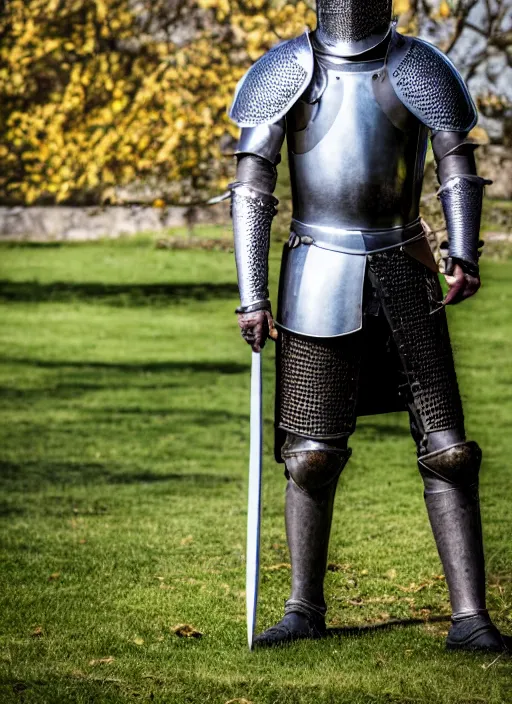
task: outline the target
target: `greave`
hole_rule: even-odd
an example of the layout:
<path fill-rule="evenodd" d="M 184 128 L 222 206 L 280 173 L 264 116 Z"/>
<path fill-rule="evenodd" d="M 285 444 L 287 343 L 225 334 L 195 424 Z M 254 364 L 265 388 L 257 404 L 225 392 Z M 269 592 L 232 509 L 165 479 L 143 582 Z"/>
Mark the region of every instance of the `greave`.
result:
<path fill-rule="evenodd" d="M 288 433 L 282 453 L 289 477 L 286 493 L 286 504 L 285 513 L 287 537 L 290 552 L 292 569 L 292 590 L 285 611 L 302 613 L 309 617 L 320 616 L 322 621 L 326 610 L 323 589 L 334 501 L 338 478 L 350 455 L 350 450 L 346 449 L 346 439 L 342 439 L 338 445 L 304 438 Z"/>
<path fill-rule="evenodd" d="M 486 613 L 485 590 L 485 571 L 478 488 L 478 474 L 481 455 L 477 443 L 461 443 L 450 448 L 431 453 L 419 458 L 419 465 L 425 486 L 425 500 L 430 521 L 447 582 L 452 609 L 452 618 L 456 620 L 480 613 Z"/>
<path fill-rule="evenodd" d="M 286 610 L 301 611 L 309 615 L 313 609 L 323 616 L 326 610 L 323 588 L 327 561 L 327 556 L 337 479 L 313 496 L 300 489 L 291 478 L 286 489 L 286 503 L 285 514 L 287 538 L 290 552 L 292 568 L 292 582 L 291 597 L 286 606 Z"/>

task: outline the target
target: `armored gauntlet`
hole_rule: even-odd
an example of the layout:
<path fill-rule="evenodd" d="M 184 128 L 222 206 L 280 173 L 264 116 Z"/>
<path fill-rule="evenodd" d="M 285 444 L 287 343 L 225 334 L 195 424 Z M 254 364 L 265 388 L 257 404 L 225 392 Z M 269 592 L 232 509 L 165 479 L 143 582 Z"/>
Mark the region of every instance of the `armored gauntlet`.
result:
<path fill-rule="evenodd" d="M 474 155 L 475 144 L 467 141 L 465 133 L 451 132 L 438 132 L 433 136 L 432 143 L 437 164 L 437 173 L 440 186 L 438 193 L 443 208 L 448 234 L 448 252 L 451 262 L 458 263 L 465 273 L 477 276 L 480 240 L 479 235 L 484 186 L 492 182 L 477 176 Z"/>
<path fill-rule="evenodd" d="M 237 181 L 231 185 L 231 210 L 234 234 L 234 244 L 241 305 L 236 312 L 247 313 L 259 310 L 270 309 L 270 303 L 268 299 L 268 258 L 271 224 L 276 211 L 277 200 L 271 195 L 275 184 L 275 167 L 264 159 L 253 155 L 246 155 L 239 158 L 237 173 Z"/>

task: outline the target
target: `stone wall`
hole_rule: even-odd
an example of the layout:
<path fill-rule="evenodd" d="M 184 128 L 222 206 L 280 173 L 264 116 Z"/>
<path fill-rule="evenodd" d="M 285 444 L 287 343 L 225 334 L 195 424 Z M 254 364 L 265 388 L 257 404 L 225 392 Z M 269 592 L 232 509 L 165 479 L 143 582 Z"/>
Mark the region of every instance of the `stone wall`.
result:
<path fill-rule="evenodd" d="M 228 204 L 222 203 L 214 206 L 193 208 L 175 207 L 164 209 L 138 206 L 78 207 L 59 206 L 39 207 L 0 207 L 0 241 L 85 241 L 108 237 L 112 238 L 144 232 L 161 232 L 173 227 L 190 227 L 195 224 L 223 224 L 229 221 L 229 209 Z"/>
<path fill-rule="evenodd" d="M 493 199 L 512 200 L 512 148 L 507 146 L 499 145 L 486 145 L 477 150 L 476 155 L 480 175 L 493 181 L 492 185 L 486 187 L 486 195 Z"/>
<path fill-rule="evenodd" d="M 0 241 L 83 241 L 109 237 L 113 238 L 144 232 L 162 233 L 169 228 L 182 227 L 205 224 L 229 224 L 229 202 L 223 202 L 216 205 L 190 208 L 174 207 L 163 209 L 141 206 L 74 207 L 62 206 L 36 207 L 0 207 Z M 479 172 L 482 176 L 493 180 L 493 184 L 485 189 L 487 197 L 493 199 L 512 200 L 512 148 L 500 145 L 486 145 L 477 150 Z M 423 192 L 424 197 L 422 211 L 427 218 L 434 213 L 433 222 L 437 222 L 434 214 L 441 211 L 434 194 L 438 188 L 434 165 L 430 163 L 427 167 Z M 287 178 L 281 178 L 279 215 L 276 220 L 274 230 L 287 231 L 291 212 L 288 187 L 284 188 Z"/>

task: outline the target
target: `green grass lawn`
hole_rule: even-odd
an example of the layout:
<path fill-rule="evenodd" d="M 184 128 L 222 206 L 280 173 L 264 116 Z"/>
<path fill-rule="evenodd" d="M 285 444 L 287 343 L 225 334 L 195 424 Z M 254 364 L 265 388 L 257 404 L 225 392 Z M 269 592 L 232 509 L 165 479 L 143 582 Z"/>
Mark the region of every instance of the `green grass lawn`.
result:
<path fill-rule="evenodd" d="M 421 483 L 404 414 L 361 419 L 352 442 L 353 456 L 341 479 L 337 500 L 327 584 L 329 624 L 336 629 L 332 638 L 276 651 L 247 652 L 245 635 L 244 560 L 250 352 L 238 335 L 234 311 L 237 299 L 233 258 L 229 253 L 156 250 L 150 238 L 80 245 L 0 247 L 1 445 L 0 464 L 0 702 L 241 702 L 264 703 L 457 702 L 466 704 L 512 702 L 512 659 L 444 653 L 449 604 L 423 502 Z M 449 311 L 469 434 L 483 446 L 482 501 L 491 611 L 500 628 L 512 633 L 512 438 L 512 261 L 483 263 L 484 287 L 477 297 Z M 272 458 L 273 350 L 265 349 L 265 450 L 260 629 L 280 618 L 290 576 L 283 521 L 284 476 Z M 178 638 L 172 628 L 187 623 L 202 633 L 202 638 Z M 274 282 L 279 255 L 275 250 L 271 263 Z M 395 619 L 405 624 L 383 628 Z"/>

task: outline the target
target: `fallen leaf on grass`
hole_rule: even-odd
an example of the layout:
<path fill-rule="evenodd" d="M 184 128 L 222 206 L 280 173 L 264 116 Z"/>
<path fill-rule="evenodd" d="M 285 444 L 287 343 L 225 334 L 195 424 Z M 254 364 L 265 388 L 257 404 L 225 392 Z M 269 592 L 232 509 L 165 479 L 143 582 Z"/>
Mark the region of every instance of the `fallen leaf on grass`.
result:
<path fill-rule="evenodd" d="M 343 564 L 329 562 L 327 568 L 328 571 L 336 572 L 341 571 L 347 571 L 351 569 L 351 565 L 347 563 Z"/>
<path fill-rule="evenodd" d="M 87 543 L 87 540 L 85 539 L 81 539 L 78 541 L 80 545 L 83 545 Z"/>
<path fill-rule="evenodd" d="M 390 614 L 384 612 L 373 618 L 368 618 L 364 620 L 362 626 L 374 626 L 379 625 L 386 624 L 390 623 Z"/>
<path fill-rule="evenodd" d="M 441 581 L 445 579 L 444 575 L 436 575 L 432 579 L 422 583 L 418 585 L 413 582 L 407 587 L 402 586 L 397 584 L 397 586 L 401 591 L 406 592 L 416 593 L 426 588 L 432 587 L 436 581 Z"/>
<path fill-rule="evenodd" d="M 289 563 L 277 563 L 279 564 L 270 565 L 263 568 L 264 571 L 276 571 L 282 569 L 291 569 L 291 564 Z"/>
<path fill-rule="evenodd" d="M 415 593 L 429 586 L 427 582 L 421 585 L 417 585 L 413 582 L 407 587 L 401 585 L 397 585 L 397 588 L 403 592 L 411 593 Z"/>
<path fill-rule="evenodd" d="M 346 625 L 345 621 L 343 621 L 339 619 L 334 617 L 334 618 L 330 619 L 328 623 L 328 627 L 335 627 L 333 628 L 345 627 Z M 334 651 L 332 652 L 336 652 L 338 651 Z"/>
<path fill-rule="evenodd" d="M 348 604 L 356 606 L 364 606 L 368 604 L 390 604 L 395 602 L 399 599 L 394 596 L 386 596 L 382 597 L 370 597 L 366 599 L 358 598 L 353 599 L 347 601 Z M 403 601 L 407 601 L 405 598 Z"/>
<path fill-rule="evenodd" d="M 422 608 L 411 608 L 411 611 L 414 617 L 421 618 L 428 620 L 432 613 L 432 609 L 424 607 Z"/>
<path fill-rule="evenodd" d="M 109 656 L 104 658 L 94 659 L 90 660 L 89 663 L 90 666 L 94 666 L 102 664 L 110 664 L 115 661 L 113 656 Z"/>
<path fill-rule="evenodd" d="M 60 577 L 60 573 L 58 572 L 54 572 L 48 577 L 48 581 L 55 581 L 59 579 Z"/>
<path fill-rule="evenodd" d="M 133 643 L 139 646 L 143 645 L 144 643 L 144 639 L 141 637 L 138 636 L 133 639 Z"/>
<path fill-rule="evenodd" d="M 33 637 L 41 637 L 44 635 L 43 630 L 41 626 L 37 626 L 33 631 L 31 635 Z"/>
<path fill-rule="evenodd" d="M 180 624 L 171 628 L 172 632 L 179 637 L 192 638 L 202 638 L 203 634 L 188 624 Z"/>
<path fill-rule="evenodd" d="M 244 698 L 235 698 L 237 699 L 232 699 L 226 702 L 225 704 L 251 704 L 253 703 Z"/>

